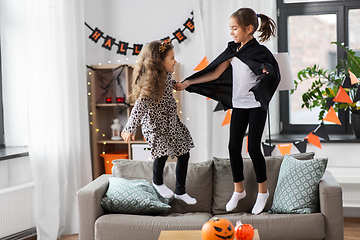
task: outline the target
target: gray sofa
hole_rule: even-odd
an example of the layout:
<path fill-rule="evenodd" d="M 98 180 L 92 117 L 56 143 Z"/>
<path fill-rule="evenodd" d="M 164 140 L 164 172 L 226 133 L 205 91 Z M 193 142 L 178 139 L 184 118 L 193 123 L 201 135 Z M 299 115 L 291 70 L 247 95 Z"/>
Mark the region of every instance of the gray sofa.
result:
<path fill-rule="evenodd" d="M 261 240 L 271 239 L 280 240 L 311 239 L 342 240 L 343 236 L 342 192 L 341 188 L 330 172 L 326 171 L 319 185 L 319 194 L 320 212 L 308 214 L 271 214 L 267 212 L 271 207 L 280 167 L 283 156 L 278 157 L 266 157 L 268 179 L 267 184 L 270 194 L 267 204 L 263 213 L 254 216 L 250 213 L 257 196 L 257 185 L 252 163 L 249 159 L 244 159 L 244 172 L 245 178 L 244 185 L 247 192 L 246 198 L 240 201 L 236 209 L 230 213 L 225 212 L 225 206 L 233 192 L 233 184 L 229 160 L 216 158 L 205 162 L 195 163 L 189 163 L 187 179 L 187 192 L 199 202 L 195 205 L 187 205 L 181 201 L 175 199 L 170 203 L 171 207 L 167 214 L 156 216 L 106 213 L 101 206 L 100 202 L 108 187 L 108 178 L 112 176 L 130 179 L 145 179 L 151 183 L 152 177 L 152 162 L 146 162 L 130 160 L 114 160 L 113 175 L 102 175 L 78 191 L 79 225 L 79 240 L 115 240 L 158 239 L 161 230 L 200 230 L 204 223 L 214 216 L 228 219 L 235 225 L 236 221 L 240 220 L 244 223 L 252 224 L 258 230 Z M 164 183 L 174 190 L 175 182 L 175 162 L 167 162 L 164 171 Z M 313 159 L 313 153 L 293 154 L 292 156 L 301 160 Z"/>

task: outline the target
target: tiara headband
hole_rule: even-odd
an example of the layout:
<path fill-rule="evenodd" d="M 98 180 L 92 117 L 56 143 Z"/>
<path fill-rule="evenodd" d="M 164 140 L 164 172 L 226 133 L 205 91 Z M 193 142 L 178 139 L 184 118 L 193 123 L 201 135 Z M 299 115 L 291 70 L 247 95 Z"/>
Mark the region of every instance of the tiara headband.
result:
<path fill-rule="evenodd" d="M 260 16 L 257 12 L 257 17 L 261 17 Z"/>
<path fill-rule="evenodd" d="M 169 41 L 162 41 L 159 46 L 159 53 L 163 53 L 167 47 L 167 46 L 171 45 L 171 40 L 167 40 Z"/>

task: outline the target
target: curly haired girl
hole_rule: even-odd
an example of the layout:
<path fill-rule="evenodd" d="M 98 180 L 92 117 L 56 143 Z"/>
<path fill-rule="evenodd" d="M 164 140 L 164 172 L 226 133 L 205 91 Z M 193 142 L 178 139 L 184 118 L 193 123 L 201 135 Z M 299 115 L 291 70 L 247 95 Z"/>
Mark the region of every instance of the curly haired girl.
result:
<path fill-rule="evenodd" d="M 186 126 L 181 122 L 177 112 L 177 106 L 172 94 L 176 81 L 171 78 L 176 62 L 173 47 L 171 42 L 159 41 L 154 41 L 147 44 L 140 52 L 136 66 L 133 73 L 133 79 L 132 92 L 129 98 L 137 99 L 127 123 L 121 135 L 126 143 L 130 138 L 134 140 L 138 125 L 141 123 L 143 135 L 150 146 L 153 159 L 153 184 L 157 191 L 165 198 L 174 198 L 182 200 L 188 204 L 197 204 L 196 199 L 189 196 L 185 190 L 185 183 L 189 158 L 189 150 L 194 147 L 193 140 Z M 176 183 L 175 194 L 163 183 L 163 170 L 168 156 L 177 157 L 176 172 Z"/>

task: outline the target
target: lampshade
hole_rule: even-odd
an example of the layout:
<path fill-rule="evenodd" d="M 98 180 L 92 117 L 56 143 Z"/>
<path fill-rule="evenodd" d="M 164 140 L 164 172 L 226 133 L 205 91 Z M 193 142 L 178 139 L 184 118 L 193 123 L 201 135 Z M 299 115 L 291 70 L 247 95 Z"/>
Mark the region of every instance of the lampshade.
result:
<path fill-rule="evenodd" d="M 292 73 L 290 64 L 290 60 L 289 56 L 287 52 L 284 52 L 280 53 L 275 53 L 274 56 L 278 63 L 280 70 L 281 80 L 277 89 L 277 91 L 288 90 L 294 89 L 295 87 Z"/>

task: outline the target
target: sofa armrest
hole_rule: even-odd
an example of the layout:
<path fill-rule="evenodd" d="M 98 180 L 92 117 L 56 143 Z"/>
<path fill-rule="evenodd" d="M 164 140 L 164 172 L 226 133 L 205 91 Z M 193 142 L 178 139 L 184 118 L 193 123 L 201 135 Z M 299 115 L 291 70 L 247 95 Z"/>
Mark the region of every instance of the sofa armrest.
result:
<path fill-rule="evenodd" d="M 94 240 L 94 236 L 95 222 L 100 216 L 104 214 L 104 211 L 101 206 L 101 200 L 105 193 L 108 187 L 108 178 L 112 176 L 108 174 L 103 174 L 82 188 L 77 192 L 78 203 L 79 219 L 79 240 Z"/>
<path fill-rule="evenodd" d="M 343 213 L 342 194 L 342 190 L 339 184 L 330 172 L 326 171 L 323 177 L 320 182 L 319 187 L 320 209 L 321 213 L 325 216 L 325 222 L 326 240 L 336 240 L 344 238 L 343 227 Z"/>

